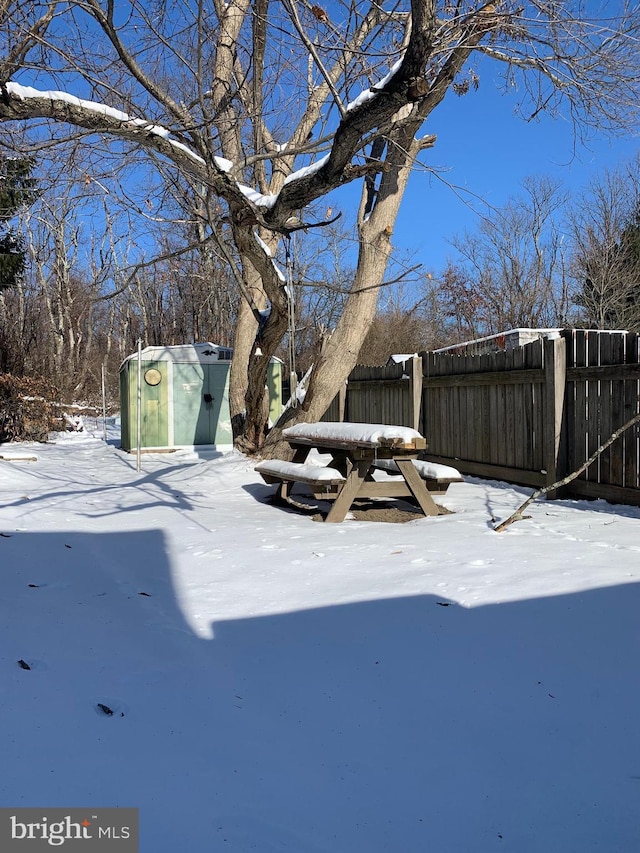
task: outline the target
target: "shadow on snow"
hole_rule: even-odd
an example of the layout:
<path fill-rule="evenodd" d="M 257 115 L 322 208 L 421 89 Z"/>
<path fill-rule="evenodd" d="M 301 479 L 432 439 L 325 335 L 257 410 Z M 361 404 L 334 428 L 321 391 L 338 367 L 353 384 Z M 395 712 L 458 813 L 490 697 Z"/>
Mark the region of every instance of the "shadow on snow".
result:
<path fill-rule="evenodd" d="M 512 850 L 524 853 L 630 852 L 638 847 L 637 797 L 640 792 L 640 751 L 637 730 L 640 587 L 636 584 L 471 609 L 429 595 L 379 600 L 214 623 L 212 641 L 194 636 L 179 610 L 161 530 L 96 535 L 74 532 L 16 534 L 0 540 L 2 587 L 0 725 L 4 734 L 0 799 L 5 806 L 140 806 L 142 853 L 209 850 L 357 853 L 387 851 L 454 853 Z M 20 658 L 32 666 L 29 672 L 16 665 Z M 105 717 L 98 702 L 115 711 Z"/>

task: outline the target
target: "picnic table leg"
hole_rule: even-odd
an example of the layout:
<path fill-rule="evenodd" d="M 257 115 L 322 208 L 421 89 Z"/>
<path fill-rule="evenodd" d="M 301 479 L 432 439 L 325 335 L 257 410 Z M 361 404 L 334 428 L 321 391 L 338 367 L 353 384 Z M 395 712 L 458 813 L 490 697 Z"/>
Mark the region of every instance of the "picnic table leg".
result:
<path fill-rule="evenodd" d="M 362 485 L 370 468 L 372 461 L 371 459 L 363 459 L 355 462 L 344 483 L 334 503 L 324 522 L 339 522 L 343 521 Z"/>
<path fill-rule="evenodd" d="M 331 453 L 331 467 L 335 468 L 345 477 L 348 475 L 351 468 L 351 463 L 346 452 L 339 450 L 333 450 Z"/>
<path fill-rule="evenodd" d="M 439 512 L 438 508 L 416 469 L 411 459 L 404 459 L 396 458 L 395 460 L 398 468 L 404 478 L 407 485 L 426 517 L 427 516 L 437 516 Z"/>

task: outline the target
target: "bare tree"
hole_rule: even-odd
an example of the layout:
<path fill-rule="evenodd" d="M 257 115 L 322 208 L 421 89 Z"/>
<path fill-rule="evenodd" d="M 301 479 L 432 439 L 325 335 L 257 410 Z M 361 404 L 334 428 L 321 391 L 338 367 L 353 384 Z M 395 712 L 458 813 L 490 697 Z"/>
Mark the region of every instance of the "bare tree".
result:
<path fill-rule="evenodd" d="M 562 231 L 558 220 L 568 197 L 559 184 L 547 178 L 529 177 L 523 183 L 524 191 L 521 195 L 511 198 L 503 208 L 491 210 L 481 221 L 477 233 L 468 232 L 451 240 L 461 260 L 448 266 L 440 284 L 441 297 L 446 311 L 460 332 L 465 331 L 467 336 L 475 337 L 521 327 L 548 327 L 562 324 L 567 313 L 568 301 Z"/>
<path fill-rule="evenodd" d="M 317 231 L 295 233 L 282 241 L 281 267 L 285 273 L 292 298 L 290 302 L 290 321 L 286 334 L 276 355 L 284 361 L 287 371 L 293 371 L 299 376 L 307 373 L 319 357 L 338 324 L 353 278 L 353 259 L 350 255 L 351 240 L 342 220 Z"/>
<path fill-rule="evenodd" d="M 574 284 L 574 300 L 581 310 L 582 320 L 587 326 L 603 329 L 624 329 L 640 332 L 640 159 L 637 158 L 626 165 L 597 177 L 577 199 L 567 217 L 571 243 L 571 272 Z"/>
<path fill-rule="evenodd" d="M 118 272 L 118 257 L 127 254 L 132 245 L 129 217 L 122 223 L 123 212 L 110 203 L 110 190 L 93 171 L 85 148 L 76 143 L 40 152 L 35 168 L 38 191 L 36 200 L 15 217 L 15 225 L 26 249 L 26 267 L 23 276 L 0 298 L 0 333 L 3 369 L 19 376 L 27 374 L 46 376 L 60 391 L 66 400 L 99 399 L 101 380 L 101 365 L 122 356 L 111 349 L 116 333 L 116 302 L 108 306 L 101 299 L 107 289 L 111 291 Z M 111 371 L 117 375 L 117 360 Z"/>
<path fill-rule="evenodd" d="M 444 344 L 442 332 L 441 313 L 437 303 L 437 295 L 431 287 L 423 286 L 424 295 L 416 299 L 420 292 L 414 288 L 409 289 L 401 284 L 387 289 L 380 300 L 379 309 L 370 327 L 359 354 L 359 363 L 365 365 L 385 365 L 392 355 L 417 353 L 426 350 L 431 350 Z"/>
<path fill-rule="evenodd" d="M 103 240 L 101 246 L 91 246 L 91 236 L 83 233 L 77 195 L 72 192 L 57 196 L 43 195 L 35 207 L 24 215 L 22 224 L 28 247 L 28 271 L 24 285 L 19 290 L 24 325 L 25 312 L 32 322 L 37 318 L 33 339 L 14 340 L 14 349 L 24 349 L 23 370 L 29 364 L 32 371 L 48 376 L 68 399 L 92 396 L 97 400 L 100 381 L 101 350 L 104 345 L 103 329 L 105 308 L 98 300 L 107 276 L 106 248 Z M 8 314 L 2 319 L 9 325 L 13 318 Z"/>
<path fill-rule="evenodd" d="M 206 0 L 198 4 L 129 2 L 125 19 L 116 3 L 93 0 L 24 4 L 7 0 L 6 16 L 1 23 L 7 48 L 0 65 L 0 122 L 33 122 L 35 142 L 42 144 L 48 132 L 37 120 L 62 122 L 87 131 L 89 140 L 115 139 L 171 162 L 187 181 L 195 181 L 224 204 L 225 222 L 209 222 L 243 298 L 237 315 L 231 406 L 244 449 L 259 449 L 265 434 L 263 399 L 268 362 L 288 329 L 288 292 L 273 256 L 280 238 L 300 229 L 321 227 L 333 217 L 311 218 L 310 205 L 353 180 L 364 182 L 356 224 L 359 250 L 351 289 L 338 324 L 314 366 L 304 404 L 286 416 L 310 421 L 320 417 L 354 364 L 376 310 L 377 290 L 384 280 L 395 221 L 411 169 L 436 139 L 421 128 L 452 87 L 460 94 L 477 87 L 480 73 L 473 57 L 496 63 L 509 90 L 518 87 L 521 109 L 528 118 L 544 110 L 569 116 L 579 134 L 591 128 L 610 130 L 635 124 L 638 100 L 638 6 L 622 4 L 616 13 L 594 14 L 590 2 L 563 4 L 550 0 L 521 3 L 398 1 L 389 12 L 378 3 L 335 3 L 328 9 L 295 1 Z"/>

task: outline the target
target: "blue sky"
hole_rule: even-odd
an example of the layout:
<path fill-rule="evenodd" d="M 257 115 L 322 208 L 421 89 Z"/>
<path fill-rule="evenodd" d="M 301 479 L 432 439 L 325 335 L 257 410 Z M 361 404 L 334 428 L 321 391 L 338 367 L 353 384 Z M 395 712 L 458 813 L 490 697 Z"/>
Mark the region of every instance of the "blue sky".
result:
<path fill-rule="evenodd" d="M 562 118 L 552 119 L 542 114 L 539 119 L 528 123 L 515 115 L 519 94 L 502 95 L 496 84 L 497 68 L 489 63 L 481 75 L 480 88 L 460 97 L 451 92 L 425 125 L 423 132 L 437 134 L 437 142 L 434 148 L 423 152 L 424 163 L 441 173 L 438 177 L 426 171 L 416 171 L 409 183 L 393 237 L 394 244 L 401 252 L 412 254 L 411 263 L 422 263 L 424 270 L 436 275 L 456 253 L 448 241 L 467 230 L 474 231 L 478 226 L 482 200 L 497 207 L 503 206 L 511 196 L 521 194 L 523 179 L 534 175 L 560 178 L 568 190 L 575 192 L 585 187 L 591 179 L 631 159 L 640 149 L 640 138 L 636 135 L 616 139 L 594 136 L 588 148 L 575 149 L 571 124 Z M 361 187 L 353 185 L 329 202 L 336 210 L 343 210 L 344 222 L 353 222 Z M 23 78 L 22 83 L 31 84 L 32 80 Z M 83 94 L 72 88 L 73 94 Z"/>
<path fill-rule="evenodd" d="M 529 123 L 516 114 L 517 95 L 502 94 L 488 70 L 482 78 L 480 88 L 460 97 L 451 92 L 431 116 L 421 132 L 437 134 L 436 146 L 422 153 L 423 162 L 440 176 L 418 168 L 410 179 L 393 235 L 393 243 L 402 256 L 411 255 L 410 265 L 421 263 L 423 271 L 437 276 L 444 268 L 448 258 L 455 259 L 456 252 L 449 242 L 454 236 L 476 231 L 480 222 L 479 211 L 486 212 L 485 203 L 498 208 L 504 206 L 510 197 L 523 194 L 522 180 L 531 176 L 547 176 L 562 181 L 563 187 L 574 196 L 593 180 L 631 160 L 640 150 L 640 130 L 618 137 L 592 132 L 588 144 L 578 144 L 569 120 L 542 115 Z M 359 184 L 340 191 L 332 202 L 335 210 L 342 210 L 346 223 L 353 223 L 361 189 Z"/>
<path fill-rule="evenodd" d="M 394 245 L 416 251 L 416 259 L 435 274 L 455 252 L 447 242 L 453 235 L 476 229 L 479 219 L 472 207 L 481 208 L 476 196 L 499 208 L 510 196 L 521 194 L 523 178 L 533 175 L 544 175 L 562 180 L 565 187 L 573 193 L 585 187 L 589 181 L 631 159 L 640 149 L 639 135 L 610 139 L 601 134 L 594 136 L 588 147 L 574 148 L 573 130 L 569 122 L 544 116 L 540 120 L 527 122 L 515 115 L 516 99 L 499 93 L 488 79 L 482 81 L 479 90 L 460 97 L 450 93 L 439 109 L 433 113 L 424 130 L 437 134 L 437 145 L 424 153 L 425 163 L 443 170 L 442 178 L 459 188 L 456 192 L 438 178 L 425 172 L 415 174 L 409 184 L 394 234 Z"/>

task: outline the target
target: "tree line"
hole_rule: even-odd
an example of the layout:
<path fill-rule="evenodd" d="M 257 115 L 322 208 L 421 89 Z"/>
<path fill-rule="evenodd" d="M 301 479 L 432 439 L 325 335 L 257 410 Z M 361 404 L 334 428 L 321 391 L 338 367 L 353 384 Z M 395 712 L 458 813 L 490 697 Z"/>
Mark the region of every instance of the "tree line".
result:
<path fill-rule="evenodd" d="M 48 297 L 30 314 L 25 293 L 7 292 L 34 361 L 46 338 L 47 362 L 39 370 L 66 363 L 74 376 L 81 367 L 80 352 L 100 334 L 103 358 L 127 338 L 137 322 L 146 335 L 148 325 L 206 321 L 208 307 L 196 293 L 192 309 L 183 270 L 190 262 L 209 286 L 218 273 L 232 286 L 233 357 L 229 403 L 238 448 L 274 452 L 286 420 L 318 420 L 362 353 L 363 342 L 376 319 L 379 297 L 393 288 L 393 233 L 405 190 L 418 165 L 428 170 L 440 105 L 450 92 L 458 95 L 462 117 L 465 101 L 489 84 L 517 97 L 516 112 L 528 121 L 543 113 L 569 119 L 579 141 L 590 133 L 618 132 L 638 126 L 640 7 L 622 2 L 598 11 L 590 2 L 403 0 L 390 4 L 337 0 L 326 7 L 301 0 L 185 3 L 181 0 L 133 0 L 125 5 L 97 0 L 5 0 L 0 6 L 0 144 L 10 156 L 50 158 L 45 198 L 53 198 L 29 251 Z M 327 294 L 335 322 L 326 320 L 306 386 L 304 401 L 267 434 L 264 393 L 268 364 L 292 332 L 292 303 L 299 307 L 298 327 L 307 301 L 317 302 L 324 274 L 298 281 L 283 260 L 296 236 L 314 234 L 324 244 L 343 211 L 343 191 L 351 185 L 361 192 L 349 230 L 354 261 L 348 278 L 333 270 Z M 464 242 L 465 256 L 442 275 L 449 323 L 462 311 L 469 328 L 488 323 L 502 274 L 514 290 L 510 313 L 537 305 L 518 272 L 493 268 L 481 245 L 496 236 L 488 230 L 477 247 Z M 80 204 L 95 226 L 89 239 L 65 225 L 64 206 Z M 63 188 L 80 168 L 88 197 L 78 201 Z M 593 263 L 589 270 L 589 297 L 599 300 L 603 272 Z M 551 272 L 539 264 L 535 286 L 543 288 Z"/>
<path fill-rule="evenodd" d="M 186 219 L 184 199 L 173 199 L 173 216 L 166 215 L 151 228 L 132 227 L 131 212 L 110 201 L 112 177 L 92 178 L 88 164 L 70 153 L 65 165 L 71 170 L 68 182 L 47 183 L 53 164 L 7 160 L 2 163 L 4 195 L 0 194 L 0 216 L 5 236 L 0 238 L 0 373 L 48 379 L 66 402 L 98 403 L 104 369 L 111 403 L 117 405 L 119 364 L 137 348 L 138 339 L 145 346 L 211 341 L 231 348 L 240 296 L 221 252 L 198 232 L 197 219 Z M 549 177 L 527 178 L 520 191 L 498 209 L 485 210 L 474 230 L 450 236 L 450 256 L 443 269 L 426 273 L 408 258 L 396 258 L 397 279 L 382 289 L 377 311 L 360 349 L 359 364 L 384 364 L 392 354 L 432 349 L 519 327 L 586 327 L 640 331 L 640 158 L 596 178 L 574 198 Z M 276 353 L 301 376 L 313 366 L 341 313 L 353 270 L 349 265 L 349 234 L 335 225 L 317 239 L 313 233 L 299 233 L 282 262 L 296 294 L 294 322 Z"/>

